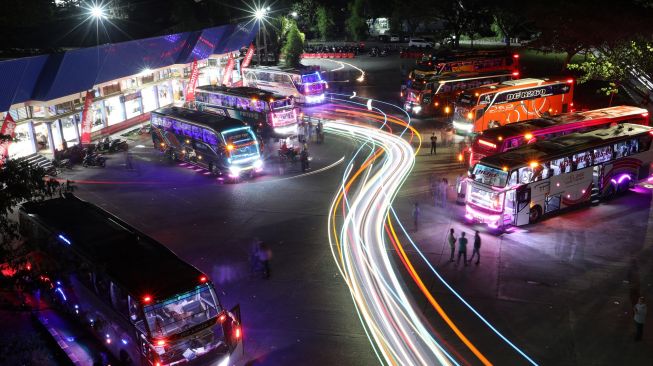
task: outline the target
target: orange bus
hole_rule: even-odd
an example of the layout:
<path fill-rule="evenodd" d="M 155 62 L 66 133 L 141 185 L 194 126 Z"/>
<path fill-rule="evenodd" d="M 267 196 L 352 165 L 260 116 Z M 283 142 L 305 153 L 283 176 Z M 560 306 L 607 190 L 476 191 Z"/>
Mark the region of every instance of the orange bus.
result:
<path fill-rule="evenodd" d="M 562 114 L 557 116 L 533 119 L 486 130 L 474 138 L 470 149 L 469 166 L 472 166 L 484 157 L 514 149 L 523 145 L 572 133 L 581 132 L 587 132 L 591 130 L 608 127 L 614 124 L 627 123 L 645 125 L 649 125 L 649 112 L 645 109 L 632 106 L 617 106 L 595 110 Z"/>
<path fill-rule="evenodd" d="M 467 90 L 460 94 L 455 103 L 453 119 L 453 127 L 458 134 L 476 134 L 490 128 L 498 127 L 507 124 L 537 118 L 546 115 L 555 115 L 571 111 L 573 104 L 573 79 L 561 80 L 554 80 L 527 78 L 517 80 L 507 81 L 497 84 Z"/>

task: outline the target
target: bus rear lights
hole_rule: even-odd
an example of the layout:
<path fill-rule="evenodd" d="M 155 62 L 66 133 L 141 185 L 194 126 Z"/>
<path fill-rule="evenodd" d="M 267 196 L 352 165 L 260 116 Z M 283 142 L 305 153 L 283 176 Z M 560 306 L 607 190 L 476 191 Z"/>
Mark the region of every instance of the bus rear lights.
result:
<path fill-rule="evenodd" d="M 524 137 L 527 141 L 532 139 L 533 137 L 534 136 L 530 133 L 528 133 L 524 135 Z"/>
<path fill-rule="evenodd" d="M 649 113 L 647 112 L 643 113 L 640 115 L 643 117 L 648 117 L 649 115 Z"/>
<path fill-rule="evenodd" d="M 145 302 L 146 304 L 151 302 L 152 298 L 150 295 L 145 295 L 145 297 L 144 295 L 142 299 L 144 304 Z"/>
<path fill-rule="evenodd" d="M 567 79 L 567 81 L 566 82 L 570 84 L 571 84 L 575 81 L 572 79 Z"/>
<path fill-rule="evenodd" d="M 236 327 L 235 331 L 234 334 L 235 332 L 235 337 L 236 339 L 240 339 L 242 334 L 241 328 L 240 327 Z"/>
<path fill-rule="evenodd" d="M 206 276 L 201 276 L 199 279 L 200 282 L 202 283 L 206 283 L 208 279 Z"/>
<path fill-rule="evenodd" d="M 512 76 L 517 77 L 521 76 L 520 75 L 519 71 L 514 71 L 513 73 L 512 71 Z"/>
<path fill-rule="evenodd" d="M 518 59 L 519 58 L 519 54 L 515 54 L 514 53 L 513 58 Z"/>
<path fill-rule="evenodd" d="M 219 323 L 224 323 L 225 319 L 226 321 L 227 315 L 223 313 L 219 315 L 218 318 Z"/>
<path fill-rule="evenodd" d="M 159 339 L 157 340 L 156 341 L 156 345 L 162 347 L 160 346 L 164 346 L 166 345 L 166 341 L 163 339 Z"/>

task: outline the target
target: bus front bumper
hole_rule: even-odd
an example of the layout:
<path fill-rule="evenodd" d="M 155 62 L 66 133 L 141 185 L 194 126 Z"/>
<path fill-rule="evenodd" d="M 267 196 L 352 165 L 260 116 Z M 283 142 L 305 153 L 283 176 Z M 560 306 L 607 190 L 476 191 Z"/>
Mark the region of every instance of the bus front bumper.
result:
<path fill-rule="evenodd" d="M 258 173 L 263 171 L 264 164 L 262 159 L 259 158 L 250 164 L 244 165 L 232 165 L 228 168 L 229 172 L 228 174 L 230 178 L 234 178 L 235 179 L 239 178 L 245 174 L 250 173 Z"/>
<path fill-rule="evenodd" d="M 465 218 L 470 221 L 476 223 L 487 224 L 491 228 L 499 228 L 502 224 L 502 214 L 497 212 L 498 213 L 491 213 L 484 210 L 480 210 L 476 208 L 471 207 L 469 203 L 467 203 L 465 209 Z"/>
<path fill-rule="evenodd" d="M 472 123 L 466 122 L 462 122 L 454 120 L 453 123 L 453 127 L 456 133 L 460 135 L 468 135 L 472 134 L 473 129 L 474 125 Z"/>

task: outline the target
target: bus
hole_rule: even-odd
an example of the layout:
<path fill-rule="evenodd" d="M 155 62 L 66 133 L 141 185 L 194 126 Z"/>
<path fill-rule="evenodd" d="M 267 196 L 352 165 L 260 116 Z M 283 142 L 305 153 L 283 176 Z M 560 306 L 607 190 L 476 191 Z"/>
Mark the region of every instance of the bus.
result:
<path fill-rule="evenodd" d="M 212 174 L 218 176 L 227 176 L 232 179 L 237 179 L 246 174 L 252 176 L 263 171 L 263 162 L 257 137 L 250 127 L 242 121 L 212 113 L 176 107 L 164 107 L 151 112 L 151 133 L 154 147 L 164 154 L 172 161 L 182 161 L 206 169 Z"/>
<path fill-rule="evenodd" d="M 195 93 L 195 105 L 198 110 L 215 113 L 244 121 L 262 136 L 288 137 L 296 134 L 297 130 L 298 117 L 293 98 L 250 87 L 236 87 L 214 86 L 209 85 L 197 87 Z"/>
<path fill-rule="evenodd" d="M 638 181 L 649 177 L 653 155 L 651 148 L 653 127 L 633 124 L 620 124 L 616 126 L 583 133 L 574 133 L 544 141 L 540 141 L 505 152 L 483 158 L 474 167 L 467 180 L 466 207 L 465 216 L 467 220 L 487 224 L 492 228 L 500 228 L 510 225 L 519 226 L 537 222 L 544 215 L 551 214 L 566 208 L 589 202 L 595 203 L 612 198 L 618 193 L 626 191 Z"/>
<path fill-rule="evenodd" d="M 490 85 L 464 91 L 458 97 L 455 103 L 453 118 L 453 127 L 458 134 L 470 134 L 479 133 L 487 129 L 501 126 L 507 124 L 537 118 L 543 115 L 554 115 L 569 112 L 573 104 L 573 79 L 561 80 L 554 80 L 527 78 L 518 80 L 506 81 L 496 85 Z"/>
<path fill-rule="evenodd" d="M 452 73 L 434 76 L 427 80 L 417 80 L 411 81 L 407 84 L 407 88 L 402 93 L 405 98 L 404 109 L 413 115 L 428 115 L 436 113 L 447 115 L 453 111 L 453 102 L 455 97 L 463 90 L 474 88 L 489 84 L 494 84 L 510 80 L 519 76 L 518 71 L 506 71 L 476 72 Z"/>
<path fill-rule="evenodd" d="M 287 68 L 265 67 L 253 67 L 244 70 L 244 85 L 269 91 L 278 94 L 286 96 L 294 96 L 296 103 L 307 104 L 316 104 L 324 102 L 326 90 L 328 86 L 327 82 L 323 80 L 319 71 L 311 70 L 303 70 Z"/>
<path fill-rule="evenodd" d="M 516 148 L 528 143 L 551 138 L 575 132 L 584 132 L 594 129 L 608 127 L 614 124 L 627 123 L 649 125 L 649 114 L 646 109 L 630 106 L 617 106 L 601 109 L 563 114 L 556 116 L 538 118 L 526 121 L 514 123 L 499 127 L 489 129 L 474 137 L 470 148 L 469 163 L 470 167 L 484 157 Z"/>
<path fill-rule="evenodd" d="M 44 254 L 40 281 L 50 284 L 48 293 L 52 303 L 83 325 L 124 365 L 154 366 L 203 364 L 226 365 L 235 362 L 243 348 L 239 306 L 227 311 L 220 302 L 214 285 L 206 274 L 181 259 L 163 245 L 106 211 L 71 194 L 62 197 L 36 202 L 25 202 L 19 209 L 20 230 L 23 236 L 36 246 Z"/>
<path fill-rule="evenodd" d="M 486 53 L 471 53 L 453 54 L 447 57 L 441 58 L 434 58 L 428 56 L 417 63 L 415 69 L 410 72 L 408 81 L 420 81 L 429 79 L 434 76 L 448 73 L 465 72 L 482 72 L 506 70 L 511 70 L 511 72 L 519 72 L 519 54 L 510 54 L 504 51 L 495 51 Z"/>

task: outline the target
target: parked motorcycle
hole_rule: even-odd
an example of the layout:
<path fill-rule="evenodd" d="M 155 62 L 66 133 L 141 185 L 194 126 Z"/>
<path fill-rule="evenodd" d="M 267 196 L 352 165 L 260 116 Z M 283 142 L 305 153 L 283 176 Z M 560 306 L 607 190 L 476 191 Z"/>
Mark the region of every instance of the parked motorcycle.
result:
<path fill-rule="evenodd" d="M 112 139 L 107 137 L 102 140 L 98 140 L 98 141 L 95 147 L 95 151 L 103 151 L 111 153 L 119 151 L 128 151 L 128 145 L 126 141 L 121 139 Z"/>
<path fill-rule="evenodd" d="M 105 168 L 106 164 L 106 158 L 101 155 L 97 154 L 87 154 L 84 158 L 82 164 L 85 167 L 97 166 Z"/>

